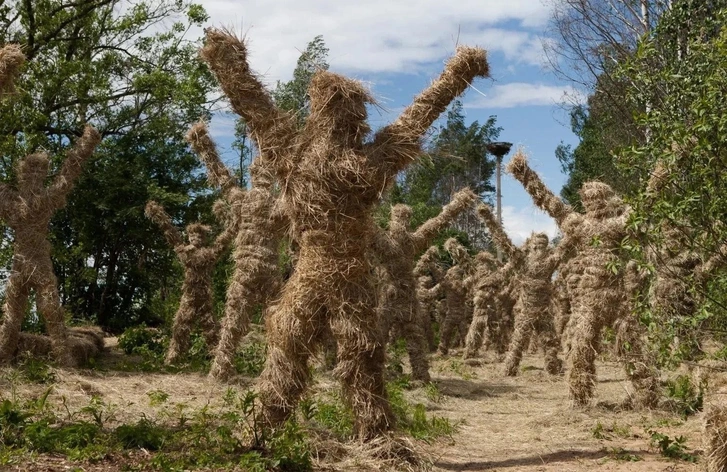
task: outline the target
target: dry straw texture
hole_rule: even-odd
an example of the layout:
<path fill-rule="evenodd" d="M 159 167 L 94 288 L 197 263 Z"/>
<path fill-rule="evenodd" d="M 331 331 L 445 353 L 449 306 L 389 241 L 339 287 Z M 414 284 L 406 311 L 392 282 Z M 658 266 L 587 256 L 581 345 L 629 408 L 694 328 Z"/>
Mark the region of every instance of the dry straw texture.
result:
<path fill-rule="evenodd" d="M 15 89 L 15 80 L 19 72 L 19 68 L 25 63 L 25 57 L 21 50 L 20 46 L 11 44 L 3 46 L 0 50 L 0 97 L 14 93 Z"/>
<path fill-rule="evenodd" d="M 703 444 L 704 454 L 706 461 L 705 467 L 708 472 L 723 472 L 727 471 L 727 407 L 721 406 L 711 406 L 704 414 Z"/>
<path fill-rule="evenodd" d="M 374 250 L 388 274 L 389 286 L 385 288 L 379 307 L 383 334 L 386 338 L 391 329 L 398 331 L 406 340 L 413 378 L 427 382 L 430 381 L 425 328 L 427 321 L 417 302 L 416 293 L 416 282 L 414 270 L 417 254 L 424 250 L 438 233 L 451 223 L 453 219 L 477 200 L 477 196 L 468 188 L 457 193 L 439 215 L 427 221 L 415 231 L 410 230 L 411 208 L 405 205 L 395 205 L 392 209 L 388 231 L 379 233 L 375 238 Z"/>
<path fill-rule="evenodd" d="M 440 283 L 446 300 L 446 313 L 440 327 L 440 342 L 438 348 L 439 354 L 446 355 L 453 343 L 455 331 L 460 330 L 464 331 L 462 336 L 466 337 L 467 329 L 469 325 L 467 304 L 469 296 L 467 282 L 475 267 L 472 258 L 464 247 L 453 237 L 444 242 L 444 247 L 454 261 L 454 265 L 448 269 Z"/>
<path fill-rule="evenodd" d="M 186 138 L 207 168 L 207 176 L 210 184 L 220 188 L 230 216 L 226 224 L 234 233 L 233 259 L 234 271 L 227 290 L 224 314 L 218 343 L 215 348 L 210 376 L 219 380 L 228 380 L 235 372 L 233 361 L 234 354 L 243 336 L 248 332 L 250 321 L 256 308 L 277 298 L 283 281 L 277 267 L 278 257 L 277 250 L 285 229 L 285 219 L 281 213 L 275 211 L 275 198 L 271 192 L 272 178 L 257 158 L 250 169 L 254 187 L 246 191 L 237 185 L 230 171 L 222 162 L 205 124 L 200 122 L 193 126 Z"/>
<path fill-rule="evenodd" d="M 505 374 L 509 376 L 517 375 L 518 370 L 523 353 L 531 339 L 534 332 L 540 335 L 540 340 L 544 350 L 546 370 L 553 375 L 561 372 L 562 364 L 558 356 L 560 349 L 560 340 L 555 332 L 553 315 L 550 309 L 550 302 L 552 295 L 551 277 L 564 255 L 563 251 L 554 251 L 548 248 L 548 236 L 540 232 L 533 234 L 526 242 L 523 249 L 515 247 L 488 206 L 481 204 L 478 208 L 478 214 L 489 230 L 493 240 L 510 259 L 518 278 L 516 301 L 514 308 L 514 318 L 515 324 L 505 362 Z"/>
<path fill-rule="evenodd" d="M 538 176 L 528 166 L 524 155 L 519 153 L 507 169 L 523 184 L 537 205 L 555 218 L 564 234 L 564 239 L 559 244 L 572 247 L 576 250 L 570 270 L 579 272 L 577 286 L 573 289 L 572 310 L 572 323 L 569 330 L 570 345 L 568 378 L 571 398 L 576 406 L 588 405 L 593 396 L 596 377 L 595 361 L 600 349 L 601 334 L 604 327 L 613 325 L 619 320 L 628 316 L 630 296 L 624 283 L 624 272 L 612 270 L 625 264 L 619 251 L 620 243 L 627 234 L 626 223 L 630 210 L 607 184 L 599 182 L 586 182 L 579 193 L 586 211 L 585 215 L 574 213 L 546 188 Z M 644 379 L 640 372 L 638 376 L 632 376 L 634 387 L 637 391 L 634 398 L 652 398 L 652 393 L 641 391 L 652 387 L 655 383 Z M 642 339 L 636 338 L 634 342 L 638 344 Z M 600 244 L 591 244 L 596 239 Z M 628 360 L 625 367 L 629 370 Z"/>
<path fill-rule="evenodd" d="M 18 188 L 14 190 L 5 185 L 0 185 L 0 216 L 14 232 L 14 252 L 10 277 L 6 286 L 3 323 L 0 327 L 0 363 L 9 361 L 16 349 L 31 289 L 35 291 L 38 311 L 45 321 L 47 331 L 51 339 L 53 355 L 61 365 L 72 365 L 76 363 L 69 345 L 64 313 L 51 260 L 51 245 L 48 239 L 49 223 L 55 211 L 65 206 L 67 196 L 81 172 L 83 164 L 92 154 L 101 137 L 94 128 L 87 126 L 67 155 L 60 171 L 47 189 L 44 184 L 49 170 L 49 157 L 44 154 L 32 154 L 20 160 L 17 172 Z"/>
<path fill-rule="evenodd" d="M 417 279 L 417 301 L 420 313 L 424 321 L 425 333 L 427 340 L 429 351 L 434 351 L 437 347 L 435 336 L 434 327 L 435 323 L 439 323 L 439 312 L 437 309 L 439 300 L 442 294 L 438 281 L 442 279 L 444 272 L 439 266 L 438 255 L 439 257 L 439 250 L 438 246 L 430 246 L 419 259 L 416 264 L 413 271 L 414 275 Z"/>
<path fill-rule="evenodd" d="M 244 119 L 260 153 L 261 161 L 277 178 L 281 188 L 281 204 L 291 223 L 293 235 L 301 246 L 296 269 L 284 288 L 279 301 L 266 320 L 268 331 L 268 355 L 259 386 L 264 418 L 271 426 L 280 425 L 292 412 L 310 380 L 307 361 L 321 343 L 325 324 L 329 325 L 338 342 L 338 363 L 334 372 L 341 381 L 348 403 L 357 416 L 355 428 L 359 438 L 370 439 L 390 428 L 393 422 L 383 381 L 384 353 L 375 306 L 376 296 L 371 267 L 366 255 L 375 231 L 372 210 L 398 173 L 419 156 L 422 136 L 435 120 L 475 77 L 488 75 L 486 55 L 482 49 L 460 47 L 439 78 L 407 107 L 395 122 L 383 128 L 368 143 L 367 104 L 374 101 L 360 83 L 326 71 L 316 73 L 309 86 L 310 114 L 302 130 L 298 131 L 292 116 L 276 108 L 269 94 L 248 67 L 246 45 L 233 35 L 222 30 L 207 30 L 206 42 L 201 55 L 218 79 L 234 110 Z"/>
<path fill-rule="evenodd" d="M 197 324 L 201 328 L 209 350 L 217 344 L 218 332 L 213 310 L 212 275 L 216 262 L 226 249 L 235 234 L 236 226 L 227 226 L 209 246 L 207 241 L 211 228 L 197 223 L 187 225 L 188 243 L 185 243 L 182 233 L 173 225 L 170 217 L 158 203 L 151 201 L 146 206 L 146 216 L 159 226 L 168 242 L 173 248 L 183 266 L 184 274 L 180 304 L 173 320 L 172 335 L 165 359 L 166 364 L 174 364 L 189 352 L 192 332 Z"/>
<path fill-rule="evenodd" d="M 467 282 L 473 302 L 473 318 L 465 339 L 464 359 L 475 358 L 484 340 L 485 331 L 491 332 L 498 329 L 497 310 L 495 298 L 502 285 L 503 279 L 497 262 L 491 254 L 482 251 L 475 258 L 475 272 Z"/>

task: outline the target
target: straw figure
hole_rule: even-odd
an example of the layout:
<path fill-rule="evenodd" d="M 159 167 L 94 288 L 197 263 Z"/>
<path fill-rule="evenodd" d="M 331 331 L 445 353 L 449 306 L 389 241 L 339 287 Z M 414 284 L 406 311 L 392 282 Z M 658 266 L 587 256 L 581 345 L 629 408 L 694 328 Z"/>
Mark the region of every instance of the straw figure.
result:
<path fill-rule="evenodd" d="M 552 275 L 564 256 L 567 246 L 561 243 L 556 251 L 548 248 L 548 237 L 543 233 L 535 233 L 527 240 L 522 249 L 515 246 L 505 232 L 500 223 L 487 205 L 480 205 L 477 210 L 480 218 L 486 225 L 494 242 L 508 257 L 517 272 L 518 282 L 515 310 L 515 326 L 505 360 L 505 374 L 509 376 L 517 375 L 520 362 L 534 331 L 539 334 L 545 353 L 545 365 L 547 373 L 558 374 L 562 369 L 562 364 L 558 356 L 560 349 L 560 341 L 555 332 L 553 317 L 550 307 L 550 301 L 552 294 Z"/>
<path fill-rule="evenodd" d="M 467 359 L 475 357 L 482 344 L 488 320 L 488 307 L 493 306 L 494 293 L 495 289 L 500 284 L 491 284 L 495 280 L 493 276 L 499 268 L 497 260 L 492 255 L 484 251 L 482 251 L 475 256 L 475 268 L 472 275 L 464 282 L 470 289 L 470 296 L 473 300 L 473 319 L 468 331 L 465 341 L 465 351 L 463 357 Z"/>
<path fill-rule="evenodd" d="M 14 232 L 14 252 L 10 278 L 6 286 L 3 323 L 0 327 L 0 362 L 8 362 L 16 350 L 30 290 L 35 290 L 38 310 L 45 321 L 47 330 L 51 338 L 53 357 L 62 365 L 72 366 L 77 364 L 80 359 L 74 359 L 70 347 L 64 319 L 64 311 L 61 304 L 51 259 L 51 245 L 48 239 L 48 229 L 51 218 L 55 211 L 65 206 L 67 197 L 81 173 L 83 164 L 92 154 L 102 136 L 93 128 L 87 125 L 82 135 L 68 152 L 60 172 L 49 187 L 45 187 L 49 166 L 49 159 L 46 153 L 32 154 L 20 160 L 17 169 L 17 191 L 4 184 L 0 185 L 0 216 Z"/>
<path fill-rule="evenodd" d="M 413 271 L 417 281 L 416 292 L 419 313 L 421 317 L 421 322 L 425 330 L 429 351 L 435 351 L 437 347 L 435 340 L 434 324 L 439 322 L 437 307 L 438 301 L 441 294 L 441 287 L 438 282 L 443 276 L 444 272 L 438 266 L 439 246 L 430 246 L 419 259 L 416 264 Z"/>
<path fill-rule="evenodd" d="M 441 355 L 447 355 L 451 346 L 456 330 L 460 329 L 460 325 L 467 320 L 467 303 L 469 292 L 466 282 L 474 270 L 474 263 L 466 248 L 459 243 L 455 238 L 451 238 L 444 242 L 444 247 L 454 261 L 454 265 L 447 270 L 440 283 L 446 299 L 446 315 L 440 325 L 440 341 L 438 350 Z"/>
<path fill-rule="evenodd" d="M 509 346 L 514 326 L 514 310 L 518 285 L 516 275 L 511 265 L 506 264 L 498 269 L 497 275 L 499 284 L 490 310 L 494 310 L 492 320 L 488 320 L 488 328 L 483 345 L 485 350 L 493 349 L 498 360 L 503 360 Z"/>
<path fill-rule="evenodd" d="M 253 187 L 246 191 L 238 186 L 230 171 L 222 162 L 205 124 L 201 122 L 193 126 L 186 137 L 207 168 L 207 174 L 210 184 L 222 190 L 222 197 L 231 208 L 231 222 L 236 229 L 233 251 L 234 271 L 227 291 L 224 315 L 219 339 L 210 371 L 210 377 L 224 381 L 235 373 L 233 360 L 237 347 L 249 328 L 249 323 L 257 306 L 266 305 L 278 296 L 282 281 L 278 266 L 278 248 L 285 229 L 285 220 L 279 211 L 274 211 L 275 199 L 272 193 L 272 178 L 261 165 L 259 159 L 255 159 L 250 167 Z"/>
<path fill-rule="evenodd" d="M 338 363 L 334 372 L 341 381 L 349 405 L 356 414 L 355 432 L 361 439 L 371 439 L 393 426 L 392 414 L 386 395 L 383 376 L 385 355 L 375 308 L 375 294 L 371 268 L 366 256 L 375 230 L 372 213 L 383 192 L 389 188 L 398 173 L 418 157 L 422 135 L 454 99 L 464 92 L 474 78 L 488 76 L 488 66 L 484 49 L 461 47 L 448 63 L 442 75 L 409 106 L 395 122 L 376 133 L 368 144 L 367 103 L 374 102 L 369 93 L 360 83 L 327 71 L 317 71 L 309 86 L 310 114 L 303 128 L 298 130 L 293 116 L 275 107 L 270 95 L 248 67 L 246 46 L 231 34 L 210 28 L 201 55 L 218 79 L 235 112 L 243 117 L 261 153 L 260 157 L 280 183 L 282 205 L 290 219 L 293 233 L 300 246 L 296 269 L 284 288 L 279 302 L 267 319 L 268 355 L 259 386 L 264 418 L 269 426 L 277 426 L 289 417 L 310 380 L 308 359 L 320 343 L 324 325 L 329 324 L 338 342 Z"/>
<path fill-rule="evenodd" d="M 218 339 L 218 330 L 213 311 L 212 273 L 219 258 L 226 249 L 234 236 L 236 229 L 234 225 L 228 226 L 215 239 L 212 244 L 206 244 L 211 227 L 197 223 L 189 224 L 186 228 L 188 243 L 185 243 L 183 235 L 173 224 L 170 217 L 157 202 L 149 201 L 145 210 L 146 216 L 161 228 L 168 243 L 172 246 L 184 269 L 184 277 L 180 304 L 173 320 L 172 335 L 165 359 L 166 365 L 178 362 L 189 350 L 192 330 L 198 322 L 209 349 L 213 349 Z"/>
<path fill-rule="evenodd" d="M 400 204 L 392 207 L 388 231 L 379 233 L 375 240 L 376 254 L 388 274 L 391 285 L 387 290 L 381 322 L 383 335 L 388 336 L 389 331 L 393 328 L 402 333 L 406 343 L 414 380 L 429 381 L 428 362 L 426 355 L 426 340 L 416 297 L 416 281 L 414 271 L 417 254 L 427 248 L 433 238 L 463 211 L 477 201 L 477 197 L 470 189 L 463 189 L 454 195 L 450 203 L 445 206 L 439 215 L 425 222 L 415 232 L 410 229 L 412 211 L 409 206 Z"/>
<path fill-rule="evenodd" d="M 571 350 L 569 355 L 570 367 L 568 374 L 570 396 L 577 406 L 586 406 L 593 396 L 596 378 L 595 359 L 600 349 L 601 332 L 605 326 L 613 326 L 616 321 L 629 315 L 627 308 L 629 296 L 624 285 L 623 270 L 617 270 L 624 262 L 619 250 L 620 241 L 627 235 L 626 222 L 630 210 L 608 185 L 595 181 L 585 183 L 580 192 L 586 214 L 578 214 L 547 189 L 536 173 L 529 168 L 525 155 L 520 150 L 507 166 L 508 171 L 521 182 L 536 204 L 554 218 L 564 234 L 564 242 L 578 249 L 573 259 L 573 267 L 579 271 L 579 281 L 572 300 Z M 635 378 L 634 385 L 637 389 L 648 383 Z M 635 371 L 629 367 L 634 362 L 627 362 L 627 373 Z M 639 395 L 643 398 L 654 398 L 654 395 Z M 637 345 L 641 340 L 634 340 Z"/>

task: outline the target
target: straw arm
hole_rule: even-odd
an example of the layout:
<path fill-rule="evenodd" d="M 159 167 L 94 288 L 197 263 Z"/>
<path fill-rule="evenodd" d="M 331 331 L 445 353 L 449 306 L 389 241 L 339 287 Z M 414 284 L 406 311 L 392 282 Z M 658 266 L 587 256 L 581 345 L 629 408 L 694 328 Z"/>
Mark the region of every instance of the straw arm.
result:
<path fill-rule="evenodd" d="M 429 299 L 440 297 L 443 293 L 443 287 L 441 283 L 438 283 L 431 287 L 427 289 L 422 287 L 418 288 L 418 292 L 426 298 Z"/>
<path fill-rule="evenodd" d="M 90 126 L 86 126 L 82 135 L 67 153 L 60 172 L 56 177 L 48 190 L 48 196 L 52 204 L 57 207 L 61 206 L 65 203 L 64 199 L 71 190 L 76 181 L 80 176 L 82 172 L 84 163 L 92 156 L 94 150 L 101 140 L 101 135 L 96 129 Z"/>
<path fill-rule="evenodd" d="M 441 280 L 444 275 L 444 271 L 439 266 L 436 261 L 439 254 L 439 248 L 436 246 L 432 246 L 425 251 L 416 263 L 413 272 L 417 277 L 425 274 L 430 271 L 436 280 Z"/>
<path fill-rule="evenodd" d="M 232 218 L 231 223 L 224 226 L 224 230 L 217 236 L 211 246 L 213 259 L 217 259 L 228 248 L 230 243 L 234 239 L 238 232 L 240 219 L 238 218 Z"/>
<path fill-rule="evenodd" d="M 576 241 L 572 238 L 568 237 L 568 235 L 564 235 L 564 236 L 545 261 L 545 265 L 549 267 L 556 267 L 559 265 L 564 263 L 575 255 L 576 251 Z"/>
<path fill-rule="evenodd" d="M 279 175 L 293 163 L 282 161 L 291 159 L 288 149 L 295 137 L 296 129 L 292 116 L 276 107 L 272 98 L 261 82 L 249 68 L 246 44 L 231 33 L 211 28 L 206 31 L 206 40 L 200 54 L 217 78 L 234 111 L 244 119 L 252 138 L 273 172 Z"/>
<path fill-rule="evenodd" d="M 476 77 L 489 77 L 489 66 L 485 49 L 461 46 L 457 50 L 455 56 L 448 61 L 442 74 L 425 90 L 417 96 L 412 104 L 405 109 L 395 122 L 385 127 L 375 135 L 372 145 L 376 152 L 374 159 L 385 167 L 387 172 L 395 174 L 404 168 L 417 156 L 403 150 L 417 148 L 420 140 L 438 117 L 444 112 L 451 102 L 463 93 Z"/>
<path fill-rule="evenodd" d="M 519 256 L 522 251 L 515 246 L 504 230 L 502 226 L 497 220 L 490 207 L 484 204 L 480 204 L 477 208 L 478 215 L 488 229 L 492 238 L 494 243 L 510 258 L 515 258 Z"/>
<path fill-rule="evenodd" d="M 207 168 L 207 178 L 210 184 L 221 189 L 223 194 L 227 196 L 233 188 L 238 187 L 236 182 L 228 168 L 224 164 L 220 158 L 215 144 L 209 135 L 209 131 L 207 125 L 201 121 L 194 124 L 185 136 L 185 138 L 189 143 L 194 151 Z"/>
<path fill-rule="evenodd" d="M 156 224 L 159 226 L 168 242 L 172 246 L 176 249 L 179 247 L 184 245 L 184 240 L 181 233 L 173 224 L 169 215 L 165 211 L 161 205 L 154 201 L 149 201 L 146 206 L 145 211 L 146 216 Z"/>
<path fill-rule="evenodd" d="M 548 213 L 556 222 L 560 226 L 567 215 L 573 211 L 570 206 L 566 205 L 563 201 L 550 191 L 537 174 L 528 165 L 525 155 L 522 151 L 518 151 L 508 164 L 506 170 L 510 173 L 522 184 L 537 206 Z"/>
<path fill-rule="evenodd" d="M 421 225 L 414 233 L 412 238 L 415 248 L 415 252 L 420 252 L 430 244 L 432 239 L 451 223 L 455 218 L 478 199 L 476 195 L 468 188 L 465 188 L 456 193 L 450 202 L 442 210 L 439 215 L 430 219 Z"/>

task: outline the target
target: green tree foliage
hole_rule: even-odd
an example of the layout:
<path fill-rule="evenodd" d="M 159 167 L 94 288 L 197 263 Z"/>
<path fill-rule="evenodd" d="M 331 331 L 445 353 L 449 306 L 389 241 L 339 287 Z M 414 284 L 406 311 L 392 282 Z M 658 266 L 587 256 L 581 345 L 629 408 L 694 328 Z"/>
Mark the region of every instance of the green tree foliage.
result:
<path fill-rule="evenodd" d="M 303 125 L 310 112 L 308 90 L 312 78 L 316 71 L 329 69 L 327 58 L 329 50 L 326 46 L 322 36 L 318 35 L 310 42 L 299 58 L 293 73 L 293 79 L 287 82 L 278 82 L 273 93 L 273 98 L 278 107 L 296 114 L 299 126 Z"/>
<path fill-rule="evenodd" d="M 389 198 L 391 204 L 402 203 L 410 205 L 413 210 L 412 224 L 416 227 L 440 212 L 443 205 L 449 202 L 451 195 L 462 188 L 468 187 L 485 200 L 495 191 L 491 183 L 495 168 L 495 158 L 487 152 L 487 145 L 491 142 L 496 141 L 502 129 L 496 126 L 496 118 L 492 115 L 483 125 L 476 121 L 467 125 L 461 101 L 455 101 L 448 112 L 446 122 L 433 136 L 419 162 L 407 170 L 393 189 Z M 485 242 L 484 233 L 478 219 L 472 215 L 465 214 L 458 219 L 455 228 L 468 235 L 471 243 L 481 246 Z"/>
<path fill-rule="evenodd" d="M 200 44 L 185 37 L 189 29 L 208 20 L 202 7 L 181 0 L 137 1 L 130 4 L 119 0 L 90 0 L 76 3 L 58 0 L 14 1 L 1 3 L 0 42 L 21 43 L 29 61 L 19 84 L 19 94 L 14 100 L 0 104 L 0 175 L 12 180 L 14 161 L 39 147 L 57 156 L 88 122 L 98 128 L 104 138 L 94 161 L 89 163 L 66 208 L 53 220 L 54 259 L 64 301 L 76 317 L 97 320 L 102 326 L 116 331 L 140 321 L 155 322 L 150 306 L 177 284 L 174 262 L 157 231 L 143 216 L 144 205 L 150 197 L 162 202 L 179 221 L 209 219 L 209 196 L 190 202 L 190 198 L 204 189 L 197 158 L 188 151 L 182 136 L 190 124 L 209 112 L 208 96 L 215 84 L 206 67 L 196 58 Z"/>
<path fill-rule="evenodd" d="M 620 169 L 632 177 L 641 179 L 640 193 L 633 198 L 633 227 L 640 236 L 640 248 L 663 252 L 667 246 L 664 239 L 678 233 L 680 246 L 708 260 L 727 239 L 727 188 L 723 179 L 727 172 L 727 117 L 721 105 L 727 98 L 724 72 L 727 68 L 727 32 L 724 27 L 727 16 L 727 2 L 723 0 L 711 2 L 684 0 L 674 3 L 672 10 L 662 18 L 652 38 L 642 44 L 634 59 L 622 67 L 621 73 L 628 76 L 634 83 L 629 95 L 635 109 L 645 110 L 638 117 L 638 124 L 648 132 L 649 139 L 618 156 Z M 688 332 L 694 337 L 704 333 L 700 328 L 724 330 L 727 325 L 727 277 L 710 277 L 708 284 L 691 283 L 701 305 L 692 315 L 685 318 L 665 320 L 646 316 L 656 337 L 664 341 L 671 341 L 676 333 Z M 644 184 L 659 162 L 660 169 L 658 183 L 648 190 Z"/>
<path fill-rule="evenodd" d="M 579 143 L 575 148 L 561 143 L 556 149 L 555 154 L 561 165 L 563 173 L 569 177 L 560 193 L 566 202 L 581 210 L 581 205 L 579 191 L 583 183 L 593 180 L 599 180 L 610 185 L 620 193 L 627 194 L 634 188 L 634 182 L 626 177 L 618 167 L 615 155 L 621 150 L 643 140 L 643 136 L 638 136 L 638 129 L 632 120 L 624 120 L 622 116 L 629 116 L 620 110 L 614 110 L 614 100 L 603 100 L 604 96 L 597 91 L 594 95 L 590 96 L 586 105 L 578 105 L 570 110 L 571 128 L 579 139 Z M 625 105 L 626 101 L 623 97 L 620 101 Z"/>

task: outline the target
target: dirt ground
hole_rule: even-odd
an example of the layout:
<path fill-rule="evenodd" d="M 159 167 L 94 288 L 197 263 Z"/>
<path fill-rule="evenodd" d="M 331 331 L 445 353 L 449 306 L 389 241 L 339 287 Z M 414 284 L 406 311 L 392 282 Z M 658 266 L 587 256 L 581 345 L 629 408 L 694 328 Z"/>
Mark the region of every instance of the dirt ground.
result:
<path fill-rule="evenodd" d="M 501 363 L 486 363 L 476 366 L 465 365 L 458 357 L 435 358 L 431 373 L 437 389 L 422 387 L 407 391 L 410 400 L 425 404 L 430 415 L 444 416 L 459 426 L 452 440 L 442 440 L 420 446 L 436 471 L 692 471 L 701 470 L 699 464 L 664 457 L 651 443 L 652 431 L 675 438 L 683 435 L 686 439 L 684 453 L 700 457 L 701 413 L 685 420 L 667 411 L 622 411 L 618 406 L 626 396 L 629 388 L 622 371 L 616 363 L 600 362 L 598 368 L 599 379 L 595 406 L 584 410 L 570 407 L 565 377 L 552 377 L 543 371 L 541 357 L 525 355 L 520 375 L 514 378 L 503 377 Z M 123 373 L 115 370 L 56 371 L 57 380 L 50 399 L 59 405 L 64 401 L 71 410 L 87 405 L 92 396 L 98 396 L 114 408 L 114 421 L 128 421 L 159 412 L 149 402 L 149 392 L 166 391 L 175 403 L 187 405 L 191 409 L 219 403 L 228 386 L 219 385 L 198 374 Z M 88 467 L 70 463 L 59 457 L 40 457 L 35 463 L 4 470 L 116 470 L 109 464 Z M 37 395 L 47 387 L 31 384 L 14 385 L 14 394 L 23 397 Z M 0 395 L 8 397 L 11 388 L 6 375 L 0 375 Z M 251 386 L 243 380 L 235 388 L 242 389 Z M 119 356 L 113 348 L 108 356 Z M 344 470 L 365 470 L 343 466 Z"/>
<path fill-rule="evenodd" d="M 701 419 L 699 414 L 684 421 L 677 415 L 663 411 L 622 411 L 618 406 L 628 395 L 629 385 L 621 368 L 616 363 L 599 363 L 596 405 L 588 409 L 573 409 L 569 403 L 567 385 L 563 376 L 553 377 L 544 372 L 541 358 L 526 355 L 521 365 L 523 369 L 518 377 L 509 378 L 502 375 L 502 364 L 495 363 L 472 367 L 448 360 L 439 360 L 434 363 L 435 379 L 444 398 L 437 413 L 461 424 L 452 445 L 438 445 L 431 449 L 436 471 L 632 471 L 636 472 L 659 471 L 700 471 L 698 464 L 665 458 L 651 444 L 651 430 L 672 437 L 687 437 L 685 453 L 699 455 Z"/>

